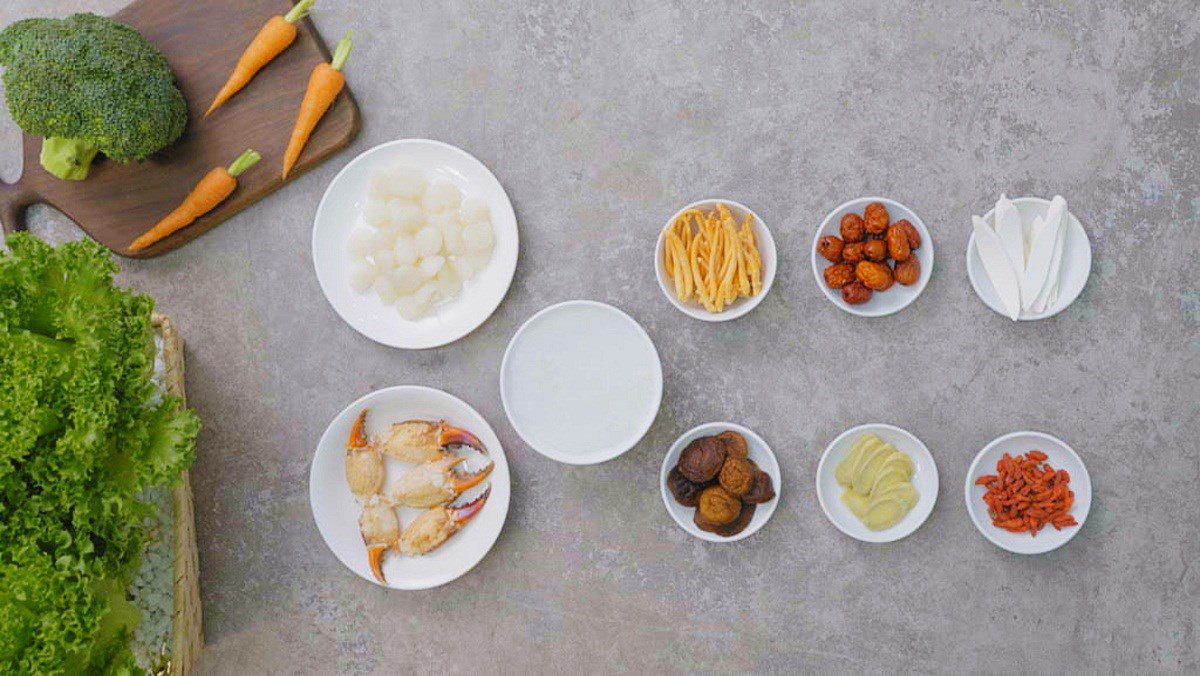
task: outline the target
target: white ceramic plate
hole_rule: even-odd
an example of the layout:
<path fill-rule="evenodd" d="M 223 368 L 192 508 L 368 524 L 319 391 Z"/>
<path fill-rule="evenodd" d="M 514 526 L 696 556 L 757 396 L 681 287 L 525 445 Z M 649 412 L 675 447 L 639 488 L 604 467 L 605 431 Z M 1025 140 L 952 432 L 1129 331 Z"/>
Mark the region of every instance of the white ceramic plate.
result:
<path fill-rule="evenodd" d="M 1092 496 L 1090 477 L 1080 457 L 1064 442 L 1048 434 L 1032 431 L 1022 431 L 1008 434 L 993 440 L 978 453 L 967 472 L 965 490 L 967 508 L 977 529 L 992 543 L 1010 552 L 1021 554 L 1038 554 L 1054 550 L 1070 541 L 1082 527 L 1089 513 Z M 987 490 L 974 483 L 981 476 L 995 473 L 996 463 L 1006 453 L 1014 456 L 1038 449 L 1048 456 L 1046 462 L 1055 469 L 1065 469 L 1070 475 L 1069 487 L 1074 493 L 1074 501 L 1068 513 L 1074 516 L 1079 525 L 1056 530 L 1051 526 L 1044 527 L 1035 537 L 1027 533 L 1012 533 L 993 525 L 982 497 Z"/>
<path fill-rule="evenodd" d="M 754 432 L 743 426 L 727 422 L 714 422 L 700 425 L 681 435 L 668 450 L 660 472 L 660 491 L 666 509 L 681 528 L 697 538 L 712 542 L 732 542 L 749 537 L 762 528 L 774 513 L 779 501 L 782 487 L 780 468 L 774 453 L 762 438 Z M 748 457 L 771 477 L 776 493 L 775 498 L 759 505 L 751 521 L 743 531 L 731 537 L 724 537 L 701 529 L 694 524 L 695 508 L 686 507 L 677 503 L 667 486 L 667 475 L 678 463 L 681 452 L 690 442 L 700 437 L 715 435 L 728 430 L 736 431 L 746 439 L 749 451 Z"/>
<path fill-rule="evenodd" d="M 1023 309 L 1017 318 L 1021 321 L 1031 321 L 1047 318 L 1059 313 L 1071 304 L 1082 291 L 1090 274 L 1092 259 L 1091 247 L 1086 232 L 1077 217 L 1068 212 L 1068 228 L 1064 245 L 1061 271 L 1062 281 L 1056 302 L 1041 313 L 1033 313 Z M 967 250 L 967 270 L 972 285 L 978 297 L 990 308 L 1003 316 L 1008 316 L 985 270 L 975 245 L 975 238 L 973 232 L 969 239 Z M 1021 197 L 1012 200 L 1023 221 L 1029 221 L 1048 212 L 1050 200 L 1032 197 Z M 989 226 L 994 227 L 994 207 L 983 218 Z"/>
<path fill-rule="evenodd" d="M 482 510 L 442 546 L 421 557 L 406 557 L 390 551 L 385 554 L 383 568 L 388 588 L 410 590 L 431 588 L 450 582 L 469 571 L 482 560 L 497 539 L 505 521 L 510 497 L 510 474 L 502 445 L 490 426 L 473 408 L 458 398 L 436 389 L 417 386 L 396 386 L 375 391 L 352 403 L 331 422 L 318 442 L 310 474 L 310 501 L 314 519 L 325 542 L 341 562 L 365 580 L 379 584 L 372 575 L 358 525 L 360 506 L 346 484 L 344 468 L 344 446 L 354 419 L 363 408 L 371 408 L 367 421 L 367 433 L 377 432 L 391 423 L 412 419 L 442 420 L 472 432 L 482 441 L 495 465 L 488 481 L 460 496 L 457 501 L 463 502 L 479 494 L 490 482 L 491 493 Z M 394 482 L 409 464 L 385 458 L 388 483 Z M 407 526 L 421 510 L 403 508 L 398 510 L 402 526 Z"/>
<path fill-rule="evenodd" d="M 660 231 L 656 244 L 655 261 L 656 276 L 661 290 L 669 301 L 680 311 L 696 319 L 714 322 L 728 321 L 743 316 L 755 308 L 769 292 L 773 284 L 777 266 L 777 254 L 773 237 L 761 218 L 746 206 L 730 200 L 718 199 L 705 199 L 687 205 L 671 216 Z M 737 298 L 720 313 L 710 313 L 694 300 L 683 302 L 676 298 L 673 281 L 664 267 L 663 255 L 666 230 L 679 215 L 690 209 L 712 210 L 719 203 L 724 204 L 740 225 L 748 213 L 753 215 L 752 225 L 762 261 L 762 287 L 760 293 L 750 298 Z"/>
<path fill-rule="evenodd" d="M 873 423 L 858 426 L 845 431 L 827 446 L 820 460 L 816 478 L 818 499 L 827 517 L 842 532 L 858 540 L 873 543 L 886 543 L 901 539 L 911 534 L 925 522 L 936 504 L 939 484 L 937 468 L 931 453 L 919 439 L 907 431 L 893 425 Z M 910 457 L 916 465 L 912 483 L 919 495 L 918 503 L 896 524 L 887 529 L 876 531 L 868 529 L 840 500 L 844 488 L 836 482 L 835 468 L 848 454 L 853 444 L 862 434 L 873 433 Z"/>
<path fill-rule="evenodd" d="M 379 343 L 398 348 L 421 349 L 441 346 L 465 336 L 485 321 L 502 301 L 512 280 L 518 255 L 519 239 L 515 214 L 507 195 L 497 179 L 482 163 L 465 151 L 441 142 L 422 139 L 405 139 L 382 144 L 362 153 L 343 168 L 329 185 L 317 209 L 312 236 L 312 254 L 318 280 L 325 295 L 337 313 L 356 330 Z M 416 321 L 403 319 L 394 306 L 384 304 L 375 293 L 358 293 L 349 286 L 350 258 L 345 249 L 346 239 L 351 230 L 362 223 L 369 177 L 378 170 L 397 165 L 408 165 L 426 170 L 431 178 L 440 177 L 452 181 L 467 197 L 475 196 L 486 200 L 490 208 L 495 241 L 492 257 L 487 267 L 466 283 L 458 296 L 438 306 L 430 316 Z"/>
<path fill-rule="evenodd" d="M 662 367 L 654 345 L 639 323 L 612 306 L 594 301 L 578 300 L 553 305 L 532 316 L 513 336 L 504 355 L 500 376 L 500 391 L 505 411 L 515 430 L 527 444 L 542 455 L 561 462 L 578 465 L 599 463 L 614 458 L 633 447 L 646 433 L 656 417 L 662 399 Z"/>
<path fill-rule="evenodd" d="M 841 309 L 855 315 L 867 317 L 880 317 L 896 313 L 908 306 L 922 293 L 931 276 L 935 260 L 933 239 L 923 221 L 908 207 L 891 199 L 879 197 L 862 197 L 847 202 L 837 207 L 827 215 L 815 233 L 810 250 L 811 265 L 817 285 L 828 300 Z M 920 275 L 916 285 L 906 286 L 896 283 L 886 291 L 873 293 L 870 300 L 861 305 L 850 305 L 843 300 L 839 289 L 830 289 L 824 279 L 824 270 L 832 264 L 817 252 L 817 244 L 822 237 L 828 235 L 840 236 L 840 223 L 843 216 L 852 212 L 861 216 L 866 206 L 872 202 L 881 202 L 887 207 L 891 223 L 906 219 L 914 225 L 921 237 L 921 247 L 914 251 L 920 264 Z"/>

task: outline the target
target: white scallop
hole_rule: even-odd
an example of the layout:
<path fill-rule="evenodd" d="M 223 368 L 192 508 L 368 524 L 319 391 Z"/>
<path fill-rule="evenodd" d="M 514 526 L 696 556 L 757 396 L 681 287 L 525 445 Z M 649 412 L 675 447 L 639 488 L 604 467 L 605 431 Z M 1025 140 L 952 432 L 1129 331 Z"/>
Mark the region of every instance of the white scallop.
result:
<path fill-rule="evenodd" d="M 475 197 L 471 197 L 462 201 L 458 211 L 458 216 L 460 221 L 465 224 L 490 219 L 490 210 L 487 202 L 481 198 Z"/>
<path fill-rule="evenodd" d="M 388 202 L 384 200 L 371 198 L 366 202 L 364 213 L 364 220 L 370 225 L 377 227 L 386 227 L 390 222 L 390 212 Z"/>
<path fill-rule="evenodd" d="M 473 257 L 460 255 L 456 255 L 449 258 L 448 265 L 452 267 L 461 279 L 468 280 L 472 278 L 478 270 L 476 266 Z"/>
<path fill-rule="evenodd" d="M 462 281 L 459 276 L 452 267 L 447 265 L 442 267 L 433 280 L 437 284 L 436 293 L 436 297 L 444 300 L 452 298 L 462 289 Z"/>
<path fill-rule="evenodd" d="M 391 191 L 397 196 L 409 199 L 419 199 L 425 191 L 428 183 L 425 172 L 418 168 L 406 166 L 395 166 L 388 173 L 391 183 Z"/>
<path fill-rule="evenodd" d="M 428 315 L 430 308 L 428 302 L 421 302 L 415 297 L 410 295 L 400 298 L 396 302 L 396 308 L 401 317 L 410 321 L 416 321 Z"/>
<path fill-rule="evenodd" d="M 378 295 L 382 302 L 389 305 L 395 302 L 398 297 L 398 293 L 389 275 L 381 274 L 375 280 L 372 287 Z"/>
<path fill-rule="evenodd" d="M 377 268 L 369 263 L 361 263 L 352 267 L 349 273 L 349 284 L 354 291 L 361 293 L 365 292 L 370 289 L 377 276 Z"/>
<path fill-rule="evenodd" d="M 406 265 L 411 266 L 416 264 L 419 254 L 414 236 L 401 234 L 397 236 L 393 249 L 395 265 L 402 266 Z"/>
<path fill-rule="evenodd" d="M 401 232 L 411 233 L 420 229 L 425 224 L 425 216 L 422 209 L 417 203 L 403 199 L 397 199 L 389 202 L 390 220 Z"/>
<path fill-rule="evenodd" d="M 437 291 L 436 282 L 429 280 L 411 295 L 417 302 L 427 304 L 433 302 Z"/>
<path fill-rule="evenodd" d="M 411 265 L 396 266 L 390 273 L 391 280 L 397 292 L 402 295 L 410 294 L 417 290 L 425 279 L 417 268 Z"/>
<path fill-rule="evenodd" d="M 383 249 L 389 249 L 393 247 L 396 237 L 396 231 L 389 229 L 380 229 L 373 232 L 371 241 L 369 254 L 373 254 L 377 251 Z"/>
<path fill-rule="evenodd" d="M 491 251 L 468 254 L 465 258 L 469 261 L 476 275 L 477 274 L 487 267 L 491 259 Z"/>
<path fill-rule="evenodd" d="M 442 244 L 442 234 L 440 230 L 431 225 L 423 228 L 416 234 L 415 242 L 417 250 L 420 256 L 425 257 L 433 256 L 441 250 Z"/>
<path fill-rule="evenodd" d="M 445 263 L 445 258 L 439 255 L 434 255 L 423 259 L 418 266 L 421 275 L 427 279 L 432 278 L 441 270 Z"/>
<path fill-rule="evenodd" d="M 423 204 L 427 212 L 434 213 L 457 209 L 462 199 L 461 193 L 455 185 L 446 179 L 439 178 L 432 181 L 425 190 L 423 198 Z"/>
<path fill-rule="evenodd" d="M 383 171 L 374 173 L 369 177 L 367 195 L 370 200 L 386 201 L 387 199 L 396 195 L 394 188 L 394 182 L 389 174 Z"/>
<path fill-rule="evenodd" d="M 459 254 L 465 252 L 465 247 L 462 236 L 462 228 L 455 224 L 451 224 L 444 229 L 442 234 L 443 240 L 443 247 L 446 253 L 453 254 Z"/>
<path fill-rule="evenodd" d="M 442 230 L 450 226 L 455 226 L 459 227 L 455 213 L 450 211 L 428 214 L 426 223 L 428 226 L 435 227 Z"/>
<path fill-rule="evenodd" d="M 465 227 L 463 231 L 463 240 L 466 247 L 469 251 L 475 252 L 490 251 L 493 244 L 494 235 L 490 222 L 482 221 L 474 223 Z"/>
<path fill-rule="evenodd" d="M 353 229 L 347 237 L 346 244 L 346 250 L 351 257 L 356 259 L 365 258 L 372 250 L 374 246 L 374 233 L 370 228 L 360 226 Z"/>

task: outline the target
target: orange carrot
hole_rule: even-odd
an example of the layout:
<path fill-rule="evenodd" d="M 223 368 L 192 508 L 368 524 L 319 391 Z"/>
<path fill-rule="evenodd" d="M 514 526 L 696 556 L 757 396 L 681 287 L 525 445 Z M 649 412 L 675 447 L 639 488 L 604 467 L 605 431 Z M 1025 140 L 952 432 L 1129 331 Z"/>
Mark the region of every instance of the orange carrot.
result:
<path fill-rule="evenodd" d="M 238 176 L 258 162 L 262 157 L 253 150 L 247 150 L 232 163 L 228 168 L 218 167 L 211 170 L 200 180 L 179 206 L 162 219 L 148 231 L 134 240 L 129 246 L 129 250 L 133 252 L 142 250 L 176 231 L 185 227 L 218 205 L 236 189 Z"/>
<path fill-rule="evenodd" d="M 307 16 L 309 8 L 315 0 L 301 0 L 285 15 L 271 17 L 244 50 L 228 79 L 205 114 L 206 117 L 247 85 L 256 74 L 294 41 L 297 33 L 295 22 Z"/>
<path fill-rule="evenodd" d="M 345 79 L 341 71 L 349 55 L 351 48 L 351 35 L 348 31 L 345 37 L 338 44 L 331 62 L 318 64 L 312 71 L 284 157 L 282 176 L 285 180 L 294 165 L 317 124 L 332 104 L 344 86 Z"/>
<path fill-rule="evenodd" d="M 1033 450 L 1026 454 L 1013 457 L 1005 453 L 997 463 L 996 474 L 980 476 L 974 483 L 985 487 L 986 491 L 982 498 L 989 508 L 989 513 L 995 526 L 1014 533 L 1028 532 L 1034 537 L 1047 524 L 1059 530 L 1063 527 L 1078 525 L 1074 517 L 1068 513 L 1073 504 L 1074 494 L 1068 487 L 1070 478 L 1065 470 L 1055 470 L 1044 462 L 1048 457 L 1043 451 Z"/>

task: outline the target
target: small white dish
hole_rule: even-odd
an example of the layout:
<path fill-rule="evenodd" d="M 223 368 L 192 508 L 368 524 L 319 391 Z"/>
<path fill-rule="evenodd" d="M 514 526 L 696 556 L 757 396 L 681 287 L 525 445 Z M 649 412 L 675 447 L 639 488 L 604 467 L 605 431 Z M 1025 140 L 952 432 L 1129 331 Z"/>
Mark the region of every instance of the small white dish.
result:
<path fill-rule="evenodd" d="M 705 199 L 688 204 L 671 216 L 660 230 L 655 248 L 655 271 L 660 288 L 666 297 L 677 309 L 691 317 L 705 321 L 714 322 L 728 321 L 743 316 L 755 308 L 770 291 L 774 281 L 777 265 L 777 254 L 773 237 L 761 218 L 749 208 L 737 202 L 721 199 Z M 710 210 L 715 208 L 718 203 L 725 205 L 740 225 L 748 213 L 753 216 L 752 225 L 762 262 L 762 288 L 758 294 L 749 298 L 737 298 L 719 313 L 708 312 L 701 304 L 693 300 L 685 302 L 679 300 L 674 291 L 674 283 L 664 265 L 663 258 L 666 230 L 678 216 L 691 209 Z"/>
<path fill-rule="evenodd" d="M 968 512 L 980 533 L 998 547 L 1017 554 L 1039 554 L 1054 550 L 1070 541 L 1084 525 L 1090 510 L 1092 491 L 1090 477 L 1084 464 L 1076 452 L 1063 441 L 1048 434 L 1034 431 L 1021 431 L 1004 435 L 992 441 L 977 454 L 966 475 L 965 496 Z M 986 492 L 986 487 L 974 484 L 978 477 L 995 473 L 996 464 L 1005 452 L 1013 456 L 1027 453 L 1032 450 L 1040 450 L 1048 456 L 1045 462 L 1055 469 L 1065 469 L 1070 475 L 1069 489 L 1074 493 L 1074 501 L 1069 512 L 1079 524 L 1057 530 L 1048 524 L 1035 536 L 1025 533 L 1012 533 L 994 525 L 982 497 Z"/>
<path fill-rule="evenodd" d="M 509 342 L 500 369 L 500 389 L 504 409 L 514 429 L 531 448 L 548 458 L 572 465 L 596 464 L 617 457 L 638 443 L 656 418 L 662 398 L 663 378 L 659 355 L 645 330 L 632 318 L 613 306 L 590 300 L 574 300 L 546 307 L 525 322 Z"/>
<path fill-rule="evenodd" d="M 871 423 L 854 427 L 844 432 L 827 446 L 819 462 L 816 478 L 817 495 L 822 508 L 829 520 L 843 533 L 861 541 L 872 543 L 886 543 L 902 539 L 915 531 L 927 520 L 935 505 L 939 487 L 938 471 L 933 456 L 919 439 L 904 429 L 889 424 Z M 848 454 L 854 443 L 861 435 L 873 433 L 911 458 L 916 468 L 911 481 L 919 496 L 918 502 L 898 523 L 887 529 L 875 531 L 868 528 L 841 502 L 841 494 L 845 490 L 835 479 L 835 468 Z"/>
<path fill-rule="evenodd" d="M 1082 291 L 1090 274 L 1092 254 L 1086 231 L 1076 216 L 1068 211 L 1067 230 L 1060 272 L 1061 284 L 1056 302 L 1039 314 L 1022 309 L 1018 317 L 1018 321 L 1031 321 L 1043 319 L 1056 315 L 1070 305 Z M 984 268 L 975 243 L 975 236 L 972 232 L 967 245 L 967 272 L 976 294 L 990 309 L 1008 318 L 1000 298 Z M 1033 197 L 1022 197 L 1012 199 L 1023 221 L 1030 222 L 1038 216 L 1045 216 L 1049 209 L 1050 200 Z M 990 227 L 995 227 L 994 208 L 982 217 Z"/>
<path fill-rule="evenodd" d="M 923 221 L 910 209 L 897 201 L 880 197 L 863 197 L 848 201 L 829 212 L 815 233 L 810 250 L 811 265 L 817 285 L 827 299 L 842 310 L 858 316 L 869 317 L 880 317 L 890 315 L 900 311 L 916 300 L 930 280 L 935 260 L 933 239 Z M 832 264 L 817 252 L 817 244 L 822 237 L 829 235 L 840 237 L 840 223 L 843 216 L 849 213 L 855 213 L 861 216 L 866 206 L 873 202 L 879 202 L 885 205 L 892 223 L 905 219 L 912 223 L 921 237 L 921 246 L 913 252 L 920 264 L 920 275 L 916 284 L 907 286 L 896 283 L 886 291 L 873 293 L 870 300 L 860 305 L 850 305 L 843 300 L 840 289 L 832 289 L 825 283 L 824 270 Z"/>
<path fill-rule="evenodd" d="M 513 278 L 518 255 L 519 237 L 515 213 L 504 189 L 487 167 L 466 151 L 438 141 L 422 139 L 404 139 L 378 145 L 354 158 L 332 179 L 317 209 L 312 236 L 313 261 L 322 291 L 340 317 L 358 332 L 383 345 L 407 349 L 424 349 L 448 344 L 470 333 L 493 313 L 505 296 Z M 440 305 L 430 316 L 412 322 L 401 317 L 396 307 L 382 303 L 377 294 L 355 292 L 348 281 L 352 263 L 346 252 L 346 236 L 363 221 L 369 178 L 379 170 L 402 164 L 424 169 L 430 177 L 448 179 L 466 195 L 484 199 L 490 207 L 495 243 L 490 263 L 463 287 L 458 296 Z"/>
<path fill-rule="evenodd" d="M 510 475 L 503 447 L 491 427 L 470 405 L 445 392 L 422 386 L 396 386 L 375 391 L 350 404 L 329 423 L 317 446 L 310 472 L 310 503 L 314 520 L 325 542 L 341 562 L 365 580 L 394 589 L 414 590 L 431 588 L 453 581 L 470 570 L 482 560 L 498 538 L 507 514 L 510 497 Z M 473 498 L 490 485 L 491 492 L 481 511 L 440 547 L 421 557 L 407 557 L 391 551 L 384 555 L 383 569 L 387 584 L 381 584 L 372 576 L 358 524 L 361 507 L 350 490 L 345 477 L 345 443 L 354 420 L 363 408 L 370 408 L 366 423 L 368 434 L 381 430 L 390 423 L 413 419 L 442 420 L 472 432 L 482 441 L 495 465 L 487 481 L 457 498 L 460 503 Z M 385 459 L 388 483 L 394 482 L 409 465 L 392 459 Z M 402 527 L 407 526 L 422 510 L 402 508 L 398 510 Z"/>
<path fill-rule="evenodd" d="M 779 465 L 773 452 L 764 440 L 754 432 L 743 426 L 727 422 L 713 422 L 700 425 L 681 435 L 670 447 L 664 459 L 660 474 L 660 488 L 661 496 L 668 512 L 679 526 L 691 535 L 710 542 L 732 542 L 749 537 L 762 528 L 774 513 L 779 502 L 781 491 L 781 474 Z M 676 501 L 667 486 L 668 473 L 677 465 L 683 449 L 694 440 L 701 437 L 716 435 L 729 430 L 738 432 L 746 439 L 749 451 L 748 457 L 771 477 L 776 494 L 772 500 L 758 505 L 753 517 L 745 529 L 733 536 L 726 537 L 700 529 L 694 522 L 695 508 L 683 506 Z"/>

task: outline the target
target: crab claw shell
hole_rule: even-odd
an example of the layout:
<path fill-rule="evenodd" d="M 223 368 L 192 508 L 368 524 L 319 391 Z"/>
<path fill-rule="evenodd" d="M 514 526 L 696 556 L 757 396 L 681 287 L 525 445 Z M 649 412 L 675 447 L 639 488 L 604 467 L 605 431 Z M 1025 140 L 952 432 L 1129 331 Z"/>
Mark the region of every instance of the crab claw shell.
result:
<path fill-rule="evenodd" d="M 346 444 L 346 450 L 364 448 L 369 445 L 368 439 L 365 433 L 365 422 L 369 409 L 363 409 L 358 415 L 352 425 Z"/>
<path fill-rule="evenodd" d="M 429 508 L 447 504 L 464 491 L 479 484 L 490 474 L 494 463 L 476 472 L 462 473 L 452 471 L 453 467 L 467 459 L 460 456 L 448 455 L 442 458 L 419 465 L 402 474 L 388 490 L 388 497 L 394 504 L 417 508 Z"/>
<path fill-rule="evenodd" d="M 485 446 L 477 436 L 463 429 L 449 425 L 442 421 L 439 425 L 439 446 L 445 448 L 455 445 L 462 445 L 470 447 L 486 455 L 487 451 Z"/>
<path fill-rule="evenodd" d="M 490 493 L 490 487 L 476 499 L 462 505 L 454 507 L 436 507 L 425 511 L 406 527 L 400 538 L 399 547 L 401 553 L 411 556 L 419 556 L 429 553 L 444 543 L 461 528 L 464 523 L 474 517 L 482 508 Z"/>
<path fill-rule="evenodd" d="M 344 467 L 345 476 L 350 489 L 360 500 L 379 493 L 383 486 L 385 471 L 382 457 L 377 449 L 369 445 L 363 429 L 367 412 L 365 408 L 358 416 L 353 424 L 346 443 Z"/>
<path fill-rule="evenodd" d="M 391 547 L 396 547 L 401 535 L 400 521 L 392 505 L 374 496 L 364 506 L 359 519 L 360 534 L 367 548 L 368 562 L 375 577 L 381 583 L 386 583 L 382 570 L 382 561 L 385 551 Z"/>

